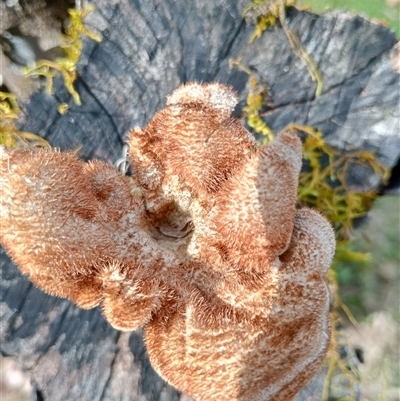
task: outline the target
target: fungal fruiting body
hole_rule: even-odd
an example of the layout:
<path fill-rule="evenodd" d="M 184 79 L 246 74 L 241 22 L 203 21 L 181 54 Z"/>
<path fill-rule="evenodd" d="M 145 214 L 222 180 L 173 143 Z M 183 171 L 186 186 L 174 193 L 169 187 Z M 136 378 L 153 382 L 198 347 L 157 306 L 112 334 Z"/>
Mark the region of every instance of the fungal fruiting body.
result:
<path fill-rule="evenodd" d="M 99 161 L 84 163 L 73 153 L 45 150 L 16 152 L 1 150 L 0 198 L 1 202 L 1 243 L 22 271 L 39 287 L 50 294 L 67 298 L 83 308 L 101 306 L 104 316 L 117 329 L 130 331 L 145 326 L 145 341 L 152 365 L 160 375 L 178 389 L 199 401 L 228 400 L 254 401 L 258 400 L 289 401 L 319 369 L 326 352 L 330 339 L 329 296 L 325 275 L 333 256 L 335 245 L 333 230 L 324 217 L 310 209 L 296 209 L 296 194 L 302 156 L 301 142 L 294 131 L 283 131 L 267 146 L 259 147 L 253 138 L 230 113 L 238 101 L 231 88 L 216 83 L 205 85 L 191 83 L 177 89 L 168 99 L 166 107 L 157 113 L 145 129 L 133 129 L 128 139 L 133 177 L 124 176 L 116 169 Z"/>

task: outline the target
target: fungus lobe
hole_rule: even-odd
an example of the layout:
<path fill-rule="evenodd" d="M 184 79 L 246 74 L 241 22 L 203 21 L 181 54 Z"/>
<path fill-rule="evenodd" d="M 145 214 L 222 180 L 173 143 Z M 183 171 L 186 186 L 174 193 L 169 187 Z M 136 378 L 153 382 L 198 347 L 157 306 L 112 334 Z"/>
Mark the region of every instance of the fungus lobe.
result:
<path fill-rule="evenodd" d="M 258 147 L 252 135 L 230 114 L 238 99 L 230 87 L 215 83 L 204 85 L 190 83 L 179 88 L 169 97 L 165 108 L 157 113 L 145 129 L 133 129 L 128 139 L 130 161 L 133 167 L 133 177 L 124 176 L 116 169 L 99 161 L 84 163 L 74 153 L 51 150 L 14 151 L 0 150 L 1 243 L 18 266 L 37 286 L 50 294 L 67 298 L 82 308 L 91 308 L 100 305 L 107 320 L 118 330 L 134 330 L 144 325 L 146 344 L 151 363 L 160 375 L 181 391 L 200 401 L 253 401 L 260 400 L 289 401 L 319 369 L 326 352 L 330 339 L 329 296 L 325 275 L 333 256 L 335 245 L 333 230 L 324 217 L 310 209 L 296 209 L 296 194 L 302 156 L 301 142 L 294 131 L 284 130 L 268 146 Z"/>

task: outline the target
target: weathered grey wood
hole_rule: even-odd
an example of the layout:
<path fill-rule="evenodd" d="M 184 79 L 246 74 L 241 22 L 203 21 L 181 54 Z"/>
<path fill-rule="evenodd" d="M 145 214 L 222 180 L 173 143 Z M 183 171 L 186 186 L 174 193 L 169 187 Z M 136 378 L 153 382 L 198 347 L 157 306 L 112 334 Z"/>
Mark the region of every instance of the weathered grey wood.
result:
<path fill-rule="evenodd" d="M 392 168 L 400 158 L 398 130 L 398 85 L 399 77 L 394 60 L 396 35 L 382 26 L 346 13 L 331 13 L 321 16 L 290 9 L 286 20 L 318 64 L 324 79 L 323 94 L 315 100 L 315 85 L 303 62 L 294 55 L 279 23 L 250 45 L 249 40 L 254 28 L 246 25 L 242 17 L 243 1 L 184 1 L 94 0 L 96 10 L 87 19 L 88 27 L 101 33 L 104 40 L 100 43 L 85 39 L 83 53 L 78 67 L 79 77 L 75 85 L 82 99 L 82 106 L 76 106 L 58 78 L 55 83 L 55 95 L 50 96 L 42 92 L 33 95 L 23 107 L 19 128 L 42 135 L 54 146 L 63 149 L 73 149 L 83 145 L 79 155 L 86 159 L 99 158 L 113 163 L 119 158 L 127 132 L 135 126 L 144 126 L 157 110 L 165 106 L 166 96 L 181 83 L 193 80 L 205 82 L 218 81 L 232 85 L 240 95 L 239 115 L 249 88 L 248 75 L 236 69 L 229 70 L 229 58 L 242 57 L 242 63 L 254 72 L 262 85 L 268 86 L 271 100 L 262 117 L 276 132 L 292 122 L 320 127 L 329 143 L 342 150 L 361 148 L 377 151 L 377 159 Z M 112 329 L 102 317 L 99 310 L 82 311 L 67 301 L 48 296 L 33 286 L 1 252 L 1 316 L 0 347 L 2 354 L 14 356 L 30 372 L 40 400 L 51 401 L 183 400 L 182 396 L 159 378 L 149 364 L 140 332 L 125 334 Z M 379 186 L 379 181 L 369 170 L 353 170 L 352 184 L 364 189 Z M 319 399 L 321 379 L 299 394 L 298 400 L 310 399 L 310 394 Z M 62 102 L 69 103 L 69 112 L 63 116 L 57 112 L 57 105 Z"/>

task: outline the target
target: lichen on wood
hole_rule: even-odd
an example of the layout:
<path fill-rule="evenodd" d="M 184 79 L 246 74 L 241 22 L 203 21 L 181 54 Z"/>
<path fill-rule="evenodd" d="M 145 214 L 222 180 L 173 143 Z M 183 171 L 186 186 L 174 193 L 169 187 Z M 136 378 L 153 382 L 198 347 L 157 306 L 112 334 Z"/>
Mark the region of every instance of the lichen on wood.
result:
<path fill-rule="evenodd" d="M 251 0 L 244 11 L 244 16 L 249 20 L 255 23 L 255 29 L 253 34 L 250 39 L 251 42 L 260 37 L 264 31 L 275 24 L 278 19 L 280 22 L 292 49 L 296 56 L 300 58 L 306 65 L 313 80 L 317 82 L 317 85 L 315 95 L 317 97 L 322 94 L 323 83 L 323 79 L 318 67 L 314 60 L 301 43 L 296 33 L 291 30 L 287 24 L 286 19 L 286 8 L 294 6 L 297 0 Z"/>
<path fill-rule="evenodd" d="M 70 25 L 64 36 L 64 42 L 61 46 L 66 56 L 59 57 L 54 60 L 41 60 L 37 61 L 35 66 L 31 68 L 27 67 L 24 72 L 28 76 L 33 76 L 37 75 L 45 77 L 47 81 L 46 88 L 47 93 L 51 94 L 53 90 L 53 79 L 59 72 L 63 77 L 65 86 L 77 105 L 81 104 L 80 97 L 73 84 L 77 76 L 76 65 L 80 57 L 83 45 L 81 37 L 86 36 L 98 42 L 102 40 L 98 34 L 92 32 L 85 27 L 83 20 L 85 16 L 94 10 L 93 5 L 82 10 L 70 9 L 68 11 L 70 18 Z M 59 112 L 66 112 L 65 107 Z"/>
<path fill-rule="evenodd" d="M 47 141 L 39 136 L 29 132 L 21 132 L 16 126 L 15 122 L 20 112 L 20 109 L 15 95 L 10 93 L 0 92 L 0 144 L 10 149 L 20 149 L 38 146 L 43 147 L 50 147 Z"/>

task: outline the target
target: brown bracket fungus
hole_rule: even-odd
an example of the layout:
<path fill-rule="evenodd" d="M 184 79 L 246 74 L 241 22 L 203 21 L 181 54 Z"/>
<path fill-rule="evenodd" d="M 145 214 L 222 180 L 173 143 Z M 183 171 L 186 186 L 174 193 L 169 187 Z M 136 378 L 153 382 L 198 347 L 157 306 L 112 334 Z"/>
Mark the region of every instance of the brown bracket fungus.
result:
<path fill-rule="evenodd" d="M 85 163 L 72 153 L 47 150 L 11 152 L 1 148 L 0 198 L 1 202 L 1 243 L 24 273 L 38 286 L 50 294 L 67 298 L 84 309 L 100 305 L 107 320 L 117 329 L 132 331 L 144 325 L 146 345 L 151 362 L 159 374 L 178 389 L 199 401 L 222 400 L 233 401 L 290 400 L 318 370 L 326 353 L 330 338 L 329 295 L 325 275 L 333 256 L 335 245 L 333 230 L 324 217 L 310 209 L 296 210 L 296 191 L 302 156 L 301 142 L 294 131 L 283 131 L 270 145 L 260 148 L 251 136 L 230 113 L 238 100 L 230 88 L 219 84 L 202 85 L 191 83 L 176 90 L 168 99 L 166 108 L 157 113 L 145 129 L 134 129 L 128 139 L 130 160 L 133 167 L 133 178 L 124 176 L 115 168 L 100 162 Z"/>

